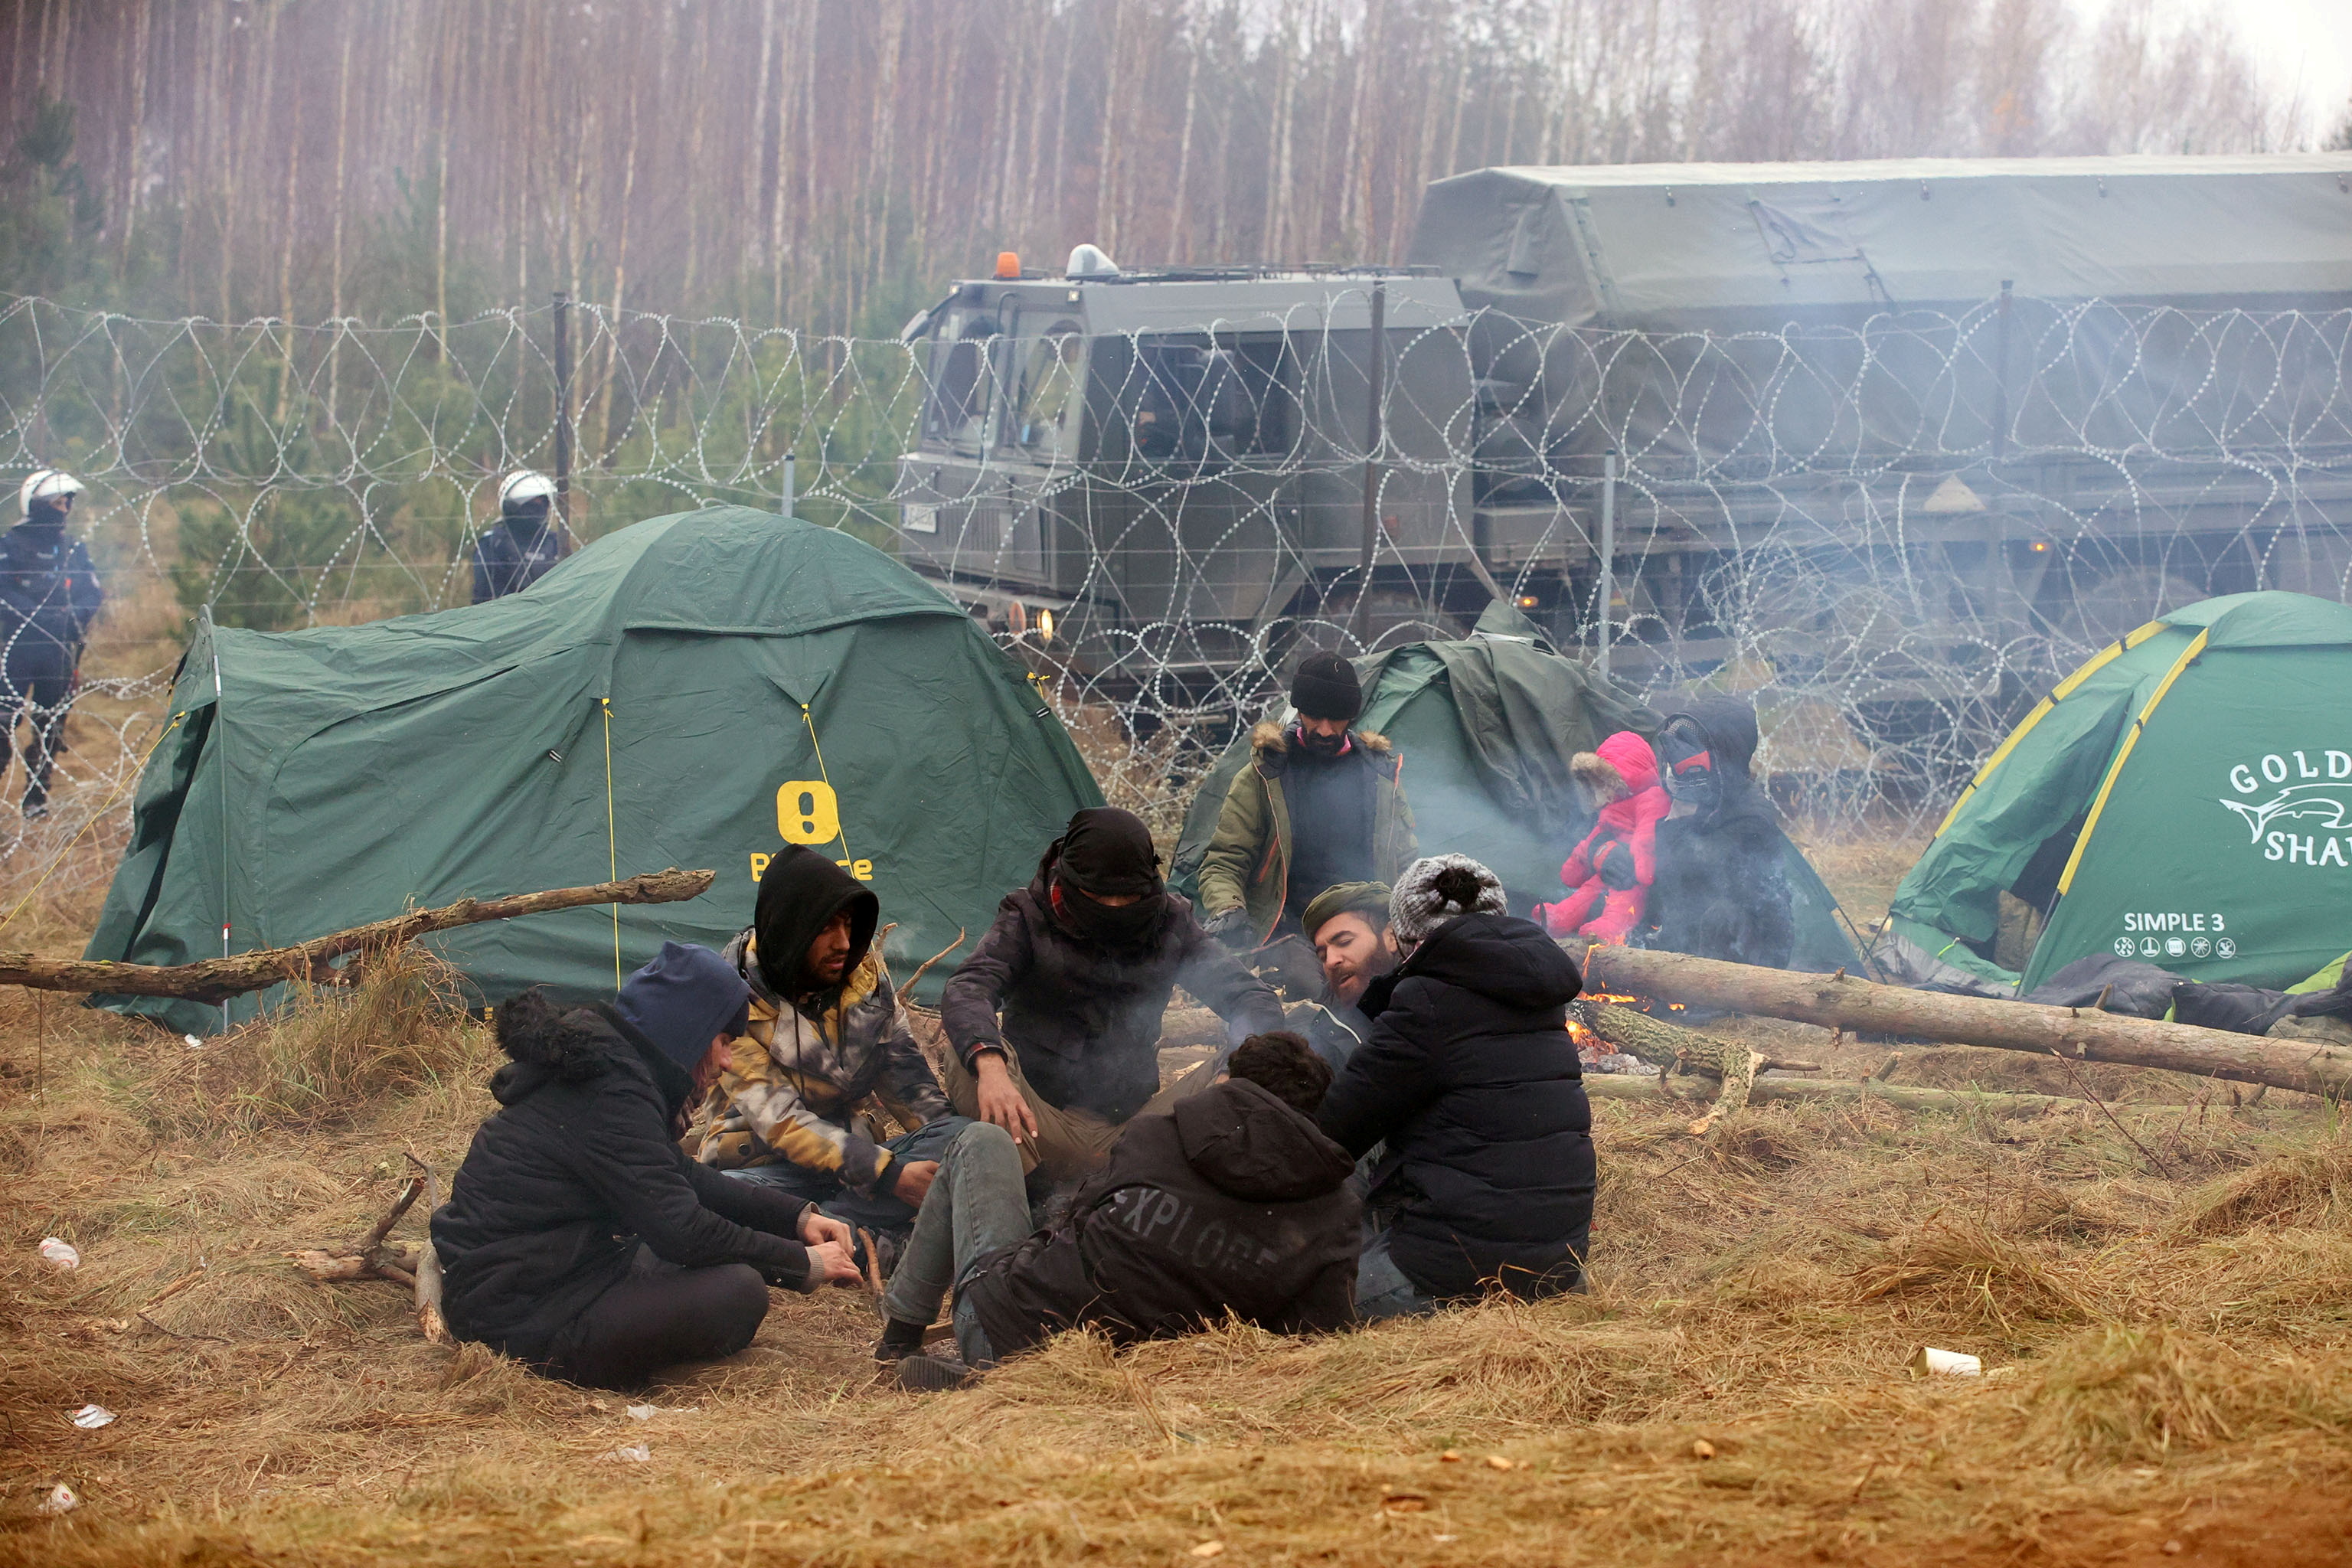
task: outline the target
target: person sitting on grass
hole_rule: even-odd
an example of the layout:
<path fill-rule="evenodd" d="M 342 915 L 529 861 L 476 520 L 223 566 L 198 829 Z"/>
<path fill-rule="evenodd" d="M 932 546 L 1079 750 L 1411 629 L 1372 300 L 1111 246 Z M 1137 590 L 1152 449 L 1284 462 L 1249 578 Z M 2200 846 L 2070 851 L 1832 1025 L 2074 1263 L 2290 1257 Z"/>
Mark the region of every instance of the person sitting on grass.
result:
<path fill-rule="evenodd" d="M 1359 1005 L 1371 982 L 1393 971 L 1400 960 L 1396 940 L 1390 927 L 1391 886 L 1379 881 L 1339 884 L 1318 894 L 1307 906 L 1302 925 L 1321 966 L 1325 987 L 1318 1002 L 1310 1005 L 1306 1037 L 1336 1074 L 1370 1035 L 1370 1024 Z"/>
<path fill-rule="evenodd" d="M 1361 1206 L 1349 1183 L 1351 1157 L 1316 1129 L 1313 1116 L 1330 1081 L 1330 1070 L 1298 1035 L 1280 1031 L 1251 1036 L 1231 1053 L 1228 1077 L 1172 1107 L 1129 1121 L 1106 1168 L 1080 1187 L 1063 1220 L 1032 1234 L 1020 1159 L 1009 1133 L 991 1123 L 966 1127 L 951 1144 L 883 1302 L 887 1323 L 875 1355 L 898 1364 L 902 1386 L 941 1389 L 1069 1328 L 1091 1327 L 1119 1344 L 1183 1334 L 1233 1314 L 1278 1334 L 1336 1331 L 1352 1322 Z M 952 1286 L 958 1361 L 922 1354 L 922 1335 Z"/>
<path fill-rule="evenodd" d="M 1371 1176 L 1356 1306 L 1368 1320 L 1428 1310 L 1496 1288 L 1528 1298 L 1580 1288 L 1597 1178 L 1590 1109 L 1564 1009 L 1581 989 L 1578 966 L 1534 921 L 1509 915 L 1501 883 L 1486 867 L 1458 854 L 1417 860 L 1392 892 L 1390 923 L 1404 959 L 1393 972 L 1371 982 L 1361 999 L 1371 1034 L 1336 1079 L 1318 1115 L 1322 1131 L 1358 1157 L 1385 1143 Z"/>
<path fill-rule="evenodd" d="M 820 1205 L 825 1213 L 875 1237 L 877 1271 L 887 1275 L 947 1143 L 967 1119 L 954 1115 L 908 1026 L 873 939 L 880 918 L 877 896 L 833 860 L 803 846 L 790 846 L 768 863 L 760 879 L 753 926 L 732 940 L 723 954 L 751 994 L 747 1026 L 733 1042 L 688 1139 L 699 1163 Z M 876 1126 L 882 1113 L 909 1130 L 886 1138 Z"/>
<path fill-rule="evenodd" d="M 1226 1022 L 1230 1040 L 1283 1026 L 1283 1011 L 1274 993 L 1200 927 L 1189 901 L 1166 890 L 1149 829 L 1135 815 L 1115 807 L 1081 809 L 1045 852 L 1034 880 L 1003 899 L 994 922 L 942 991 L 941 1019 L 951 1049 L 942 1075 L 957 1111 L 995 1123 L 1022 1143 L 1025 1163 L 1056 1183 L 1081 1179 L 1099 1168 L 1129 1117 L 1171 1101 L 1160 1089 L 1159 1043 L 1164 1012 L 1179 983 Z"/>
<path fill-rule="evenodd" d="M 430 1229 L 443 1277 L 442 1311 L 452 1333 L 523 1360 L 536 1370 L 587 1387 L 634 1389 L 667 1365 L 723 1358 L 747 1347 L 767 1312 L 770 1284 L 803 1291 L 856 1280 L 849 1227 L 805 1203 L 690 1163 L 677 1143 L 688 1099 L 715 1078 L 750 1004 L 749 988 L 716 952 L 673 942 L 626 982 L 614 1003 L 566 1008 L 532 989 L 509 999 L 495 1010 L 495 1036 L 509 1058 L 489 1085 L 501 1108 L 480 1126 Z"/>

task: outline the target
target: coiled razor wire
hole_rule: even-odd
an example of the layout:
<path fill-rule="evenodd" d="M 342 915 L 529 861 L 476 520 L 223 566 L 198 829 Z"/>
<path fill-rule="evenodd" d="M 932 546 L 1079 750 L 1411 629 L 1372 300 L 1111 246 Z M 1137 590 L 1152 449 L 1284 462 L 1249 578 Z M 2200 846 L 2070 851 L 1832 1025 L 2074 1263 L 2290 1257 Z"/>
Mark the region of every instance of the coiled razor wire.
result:
<path fill-rule="evenodd" d="M 2198 310 L 2096 301 L 1991 300 L 1958 314 L 1893 308 L 1845 325 L 1663 333 L 1524 323 L 1481 312 L 1391 333 L 1377 450 L 1365 408 L 1364 335 L 1322 330 L 1334 300 L 1370 281 L 1323 279 L 1318 306 L 1289 322 L 1133 334 L 872 341 L 571 305 L 569 391 L 559 400 L 553 310 L 509 310 L 458 322 L 155 321 L 0 296 L 0 475 L 62 466 L 88 486 L 73 519 L 108 583 L 47 818 L 22 820 L 12 773 L 0 816 L 9 875 L 44 865 L 87 826 L 88 851 L 52 887 L 101 887 L 127 835 L 129 799 L 195 616 L 264 629 L 346 624 L 466 603 L 473 552 L 506 471 L 556 468 L 559 433 L 571 444 L 567 525 L 582 540 L 683 508 L 740 502 L 847 530 L 938 580 L 1040 676 L 1110 796 L 1171 835 L 1202 774 L 1238 730 L 1275 708 L 1297 653 L 1467 635 L 1492 587 L 1561 652 L 1593 658 L 1606 620 L 1614 676 L 1654 703 L 1696 684 L 1752 697 L 1767 733 L 1759 762 L 1785 804 L 1822 826 L 1919 831 L 2015 718 L 2085 657 L 2163 609 L 2214 593 L 2282 586 L 2340 600 L 2352 592 L 2352 311 Z M 1604 489 L 1614 502 L 1613 595 L 1602 605 L 1596 551 Z M 1366 460 L 1376 459 L 1372 527 L 1360 524 Z"/>

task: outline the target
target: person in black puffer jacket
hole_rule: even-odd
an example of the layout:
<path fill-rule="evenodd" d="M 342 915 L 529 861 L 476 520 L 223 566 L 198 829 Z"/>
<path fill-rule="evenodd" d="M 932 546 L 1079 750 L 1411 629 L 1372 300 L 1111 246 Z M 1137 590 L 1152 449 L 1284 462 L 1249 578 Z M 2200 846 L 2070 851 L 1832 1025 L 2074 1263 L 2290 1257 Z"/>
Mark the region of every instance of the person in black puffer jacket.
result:
<path fill-rule="evenodd" d="M 993 924 L 943 989 L 940 1017 L 950 1048 L 941 1082 L 956 1112 L 1002 1126 L 1024 1146 L 1024 1162 L 1055 1181 L 1079 1180 L 1099 1167 L 1124 1124 L 1160 1093 L 1158 1047 L 1164 1012 L 1179 983 L 1225 1021 L 1230 1043 L 1284 1026 L 1276 995 L 1198 924 L 1189 900 L 1167 891 L 1149 830 L 1138 817 L 1115 807 L 1081 809 L 1045 852 L 1034 880 L 1003 899 Z M 1199 1089 L 1209 1080 L 1197 1072 L 1178 1088 Z"/>
<path fill-rule="evenodd" d="M 1785 841 L 1769 801 L 1749 773 L 1759 733 L 1754 709 L 1738 699 L 1709 696 L 1694 699 L 1666 719 L 1657 748 L 1664 763 L 1664 785 L 1675 802 L 1674 812 L 1657 829 L 1654 850 L 1656 871 L 1646 912 L 1650 932 L 1634 934 L 1636 945 L 1772 968 L 1786 967 L 1795 942 L 1790 891 L 1782 864 Z"/>
<path fill-rule="evenodd" d="M 748 1345 L 768 1309 L 768 1283 L 801 1290 L 854 1279 L 848 1227 L 805 1203 L 694 1164 L 678 1149 L 679 1114 L 700 1079 L 714 1078 L 729 1038 L 740 1029 L 750 993 L 734 969 L 710 950 L 667 942 L 658 959 L 632 976 L 614 1004 L 564 1009 L 533 990 L 511 998 L 496 1010 L 496 1037 L 512 1060 L 491 1079 L 501 1110 L 481 1125 L 430 1230 L 443 1278 L 442 1310 L 452 1333 L 527 1361 L 539 1370 L 590 1387 L 634 1388 L 666 1364 L 728 1356 Z"/>
<path fill-rule="evenodd" d="M 1356 1306 L 1369 1319 L 1421 1311 L 1496 1287 L 1528 1298 L 1580 1287 L 1597 1179 L 1590 1110 L 1564 1009 L 1581 989 L 1577 964 L 1532 921 L 1509 915 L 1500 880 L 1476 861 L 1454 854 L 1415 861 L 1392 894 L 1391 928 L 1407 955 L 1400 967 L 1370 985 L 1360 1005 L 1372 1027 L 1326 1097 L 1317 1120 L 1326 1134 L 1358 1156 L 1386 1140 L 1386 1152 L 1372 1173 Z"/>

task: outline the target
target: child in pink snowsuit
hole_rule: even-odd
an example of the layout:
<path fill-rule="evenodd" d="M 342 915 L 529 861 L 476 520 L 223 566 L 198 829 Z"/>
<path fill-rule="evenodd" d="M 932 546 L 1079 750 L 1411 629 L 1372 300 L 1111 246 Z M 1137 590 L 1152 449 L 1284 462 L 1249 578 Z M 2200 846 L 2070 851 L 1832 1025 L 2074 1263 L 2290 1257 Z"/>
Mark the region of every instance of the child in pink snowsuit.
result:
<path fill-rule="evenodd" d="M 1655 755 L 1650 744 L 1634 731 L 1619 731 L 1601 742 L 1596 752 L 1577 753 L 1570 761 L 1570 774 L 1599 807 L 1596 826 L 1575 847 L 1561 869 L 1561 880 L 1572 892 L 1558 903 L 1536 905 L 1535 916 L 1555 938 L 1574 933 L 1621 944 L 1641 919 L 1654 876 L 1656 825 L 1667 816 L 1673 802 L 1661 783 Z"/>

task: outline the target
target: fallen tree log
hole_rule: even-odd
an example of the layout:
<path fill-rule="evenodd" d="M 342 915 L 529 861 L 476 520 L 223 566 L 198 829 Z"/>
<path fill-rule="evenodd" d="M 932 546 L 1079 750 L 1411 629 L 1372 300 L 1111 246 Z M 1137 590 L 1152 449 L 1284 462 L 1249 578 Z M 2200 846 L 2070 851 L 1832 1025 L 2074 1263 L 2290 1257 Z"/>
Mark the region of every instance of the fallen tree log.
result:
<path fill-rule="evenodd" d="M 1780 1100 L 1822 1102 L 1877 1101 L 1907 1110 L 1979 1110 L 2008 1116 L 2036 1114 L 2068 1106 L 2089 1110 L 2089 1103 L 2081 1100 L 2029 1093 L 1939 1089 L 1887 1084 L 1874 1080 L 1855 1081 L 1759 1077 L 1750 1083 L 1748 1097 L 1751 1102 Z M 1699 1102 L 1680 1098 L 1656 1078 L 1622 1074 L 1587 1073 L 1583 1079 L 1589 1097 L 1699 1108 Z"/>
<path fill-rule="evenodd" d="M 1667 952 L 1576 942 L 1569 945 L 1583 964 L 1589 994 L 1624 994 L 1811 1024 L 1853 1033 L 1889 1036 L 2176 1071 L 2337 1098 L 2352 1091 L 2352 1048 L 2284 1041 L 2098 1011 L 1908 990 L 1846 976 L 1791 973 Z"/>
<path fill-rule="evenodd" d="M 614 882 L 489 899 L 466 899 L 438 909 L 417 910 L 293 945 L 173 966 L 41 958 L 26 952 L 0 952 L 0 983 L 53 991 L 176 997 L 209 1004 L 298 979 L 320 985 L 349 985 L 368 952 L 381 952 L 426 934 L 474 923 L 598 904 L 650 904 L 690 900 L 707 890 L 715 878 L 712 871 L 671 868 Z M 356 952 L 361 960 L 338 967 L 333 961 Z"/>

